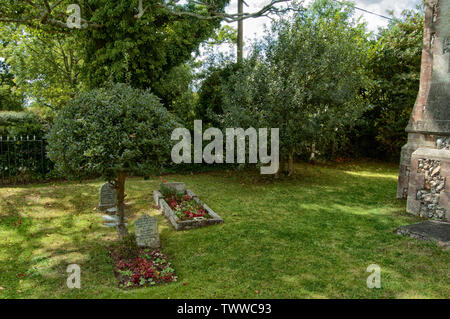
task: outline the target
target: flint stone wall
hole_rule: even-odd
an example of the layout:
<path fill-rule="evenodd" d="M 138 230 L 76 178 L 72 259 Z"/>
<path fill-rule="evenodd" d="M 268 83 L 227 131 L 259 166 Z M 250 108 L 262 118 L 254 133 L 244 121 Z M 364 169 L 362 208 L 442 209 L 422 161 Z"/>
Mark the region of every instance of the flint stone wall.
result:
<path fill-rule="evenodd" d="M 412 154 L 411 165 L 410 186 L 408 190 L 407 210 L 408 212 L 422 217 L 445 221 L 450 221 L 450 188 L 447 184 L 450 177 L 450 151 L 443 149 L 440 150 L 436 149 L 420 148 Z"/>

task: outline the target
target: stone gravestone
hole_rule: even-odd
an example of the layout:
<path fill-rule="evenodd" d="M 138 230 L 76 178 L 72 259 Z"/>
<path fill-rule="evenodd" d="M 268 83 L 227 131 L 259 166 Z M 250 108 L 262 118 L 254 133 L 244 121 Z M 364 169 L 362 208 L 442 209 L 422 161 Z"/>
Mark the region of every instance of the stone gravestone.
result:
<path fill-rule="evenodd" d="M 157 220 L 147 215 L 143 215 L 135 221 L 134 225 L 135 229 L 136 242 L 139 247 L 158 248 L 160 247 L 160 242 L 157 224 Z"/>
<path fill-rule="evenodd" d="M 179 182 L 171 182 L 169 183 L 165 183 L 161 185 L 163 185 L 174 190 L 178 193 L 185 193 L 186 191 L 186 187 L 185 183 Z"/>
<path fill-rule="evenodd" d="M 100 199 L 99 203 L 98 208 L 103 211 L 116 206 L 116 191 L 112 184 L 108 183 L 106 183 L 101 186 L 100 191 Z"/>

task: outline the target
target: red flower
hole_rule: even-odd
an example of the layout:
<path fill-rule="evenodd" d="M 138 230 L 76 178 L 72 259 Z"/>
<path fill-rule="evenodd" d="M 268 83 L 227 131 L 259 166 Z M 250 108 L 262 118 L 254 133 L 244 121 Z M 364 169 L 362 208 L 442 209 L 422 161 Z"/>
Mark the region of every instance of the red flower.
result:
<path fill-rule="evenodd" d="M 177 201 L 173 198 L 172 198 L 170 199 L 169 200 L 169 205 L 172 209 L 176 208 L 177 204 L 178 205 Z"/>

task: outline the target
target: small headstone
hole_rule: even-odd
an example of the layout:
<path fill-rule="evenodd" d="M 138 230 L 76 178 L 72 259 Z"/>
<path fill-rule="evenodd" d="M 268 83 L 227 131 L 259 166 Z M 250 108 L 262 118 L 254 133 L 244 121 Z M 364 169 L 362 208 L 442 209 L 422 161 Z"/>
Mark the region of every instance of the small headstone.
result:
<path fill-rule="evenodd" d="M 139 247 L 158 248 L 160 247 L 160 242 L 157 224 L 157 220 L 147 215 L 143 215 L 143 216 L 137 219 L 134 224 L 135 230 L 136 242 Z"/>
<path fill-rule="evenodd" d="M 179 182 L 172 182 L 170 183 L 164 183 L 163 185 L 170 188 L 174 190 L 178 193 L 185 193 L 186 191 L 186 187 L 185 183 Z"/>
<path fill-rule="evenodd" d="M 106 183 L 101 186 L 100 191 L 100 199 L 98 208 L 101 210 L 105 210 L 116 206 L 116 191 L 113 185 L 109 183 Z"/>

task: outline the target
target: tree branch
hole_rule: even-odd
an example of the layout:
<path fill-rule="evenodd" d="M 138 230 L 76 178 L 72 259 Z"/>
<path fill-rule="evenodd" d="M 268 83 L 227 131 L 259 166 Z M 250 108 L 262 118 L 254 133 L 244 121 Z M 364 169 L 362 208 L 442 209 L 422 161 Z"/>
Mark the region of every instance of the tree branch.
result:
<path fill-rule="evenodd" d="M 18 17 L 4 16 L 0 17 L 0 22 L 12 23 L 16 23 L 33 26 L 37 21 L 44 25 L 48 25 L 56 27 L 65 30 L 69 28 L 66 22 L 56 19 L 51 17 L 53 10 L 61 4 L 64 0 L 60 0 L 51 5 L 48 0 L 43 0 L 43 5 L 38 4 L 34 1 L 28 0 L 24 1 L 34 8 L 38 11 L 26 17 Z M 102 28 L 103 26 L 95 23 L 91 23 L 83 19 L 82 21 L 86 27 L 93 28 Z"/>
<path fill-rule="evenodd" d="M 187 3 L 195 5 L 202 6 L 207 9 L 208 14 L 201 14 L 190 11 L 182 10 L 182 7 L 171 1 L 167 4 L 153 4 L 143 8 L 142 4 L 142 0 L 139 0 L 139 13 L 134 17 L 138 19 L 146 12 L 149 7 L 153 7 L 165 9 L 168 13 L 181 17 L 185 16 L 192 17 L 202 20 L 220 20 L 230 23 L 240 21 L 251 18 L 263 17 L 264 16 L 269 17 L 269 15 L 283 13 L 292 9 L 291 7 L 283 8 L 276 8 L 275 5 L 292 1 L 290 0 L 272 0 L 266 5 L 256 12 L 245 12 L 241 14 L 220 12 L 213 1 L 202 0 L 204 1 L 192 0 Z M 61 4 L 63 0 L 56 1 L 53 5 L 47 0 L 43 0 L 43 5 L 31 0 L 24 1 L 36 9 L 37 13 L 23 18 L 7 16 L 0 17 L 0 22 L 15 23 L 30 25 L 35 25 L 36 22 L 40 22 L 41 24 L 53 26 L 59 29 L 68 29 L 67 24 L 61 20 L 56 19 L 52 17 L 53 10 Z M 84 28 L 94 28 L 98 29 L 103 28 L 103 24 L 92 23 L 83 19 L 82 20 Z M 63 19 L 62 14 L 57 15 Z"/>
<path fill-rule="evenodd" d="M 234 22 L 240 21 L 251 18 L 255 18 L 283 12 L 291 9 L 279 9 L 274 6 L 277 4 L 290 2 L 292 0 L 271 0 L 269 4 L 266 5 L 258 11 L 251 13 L 235 14 L 230 14 L 216 11 L 216 7 L 213 5 L 208 3 L 193 1 L 194 4 L 202 5 L 209 9 L 210 16 L 204 15 L 188 11 L 181 11 L 174 8 L 174 6 L 159 4 L 154 6 L 165 9 L 170 13 L 174 15 L 181 16 L 189 16 L 197 18 L 203 20 L 222 20 L 229 23 Z M 145 12 L 148 7 L 144 9 Z"/>

